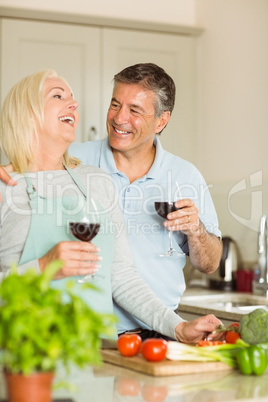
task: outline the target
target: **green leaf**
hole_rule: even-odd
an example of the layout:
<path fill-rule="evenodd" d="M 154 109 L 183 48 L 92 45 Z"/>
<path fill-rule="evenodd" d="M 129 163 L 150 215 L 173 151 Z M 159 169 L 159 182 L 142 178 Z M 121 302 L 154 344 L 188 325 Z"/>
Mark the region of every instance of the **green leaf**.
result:
<path fill-rule="evenodd" d="M 50 281 L 62 265 L 61 261 L 53 261 L 41 275 L 31 268 L 23 275 L 19 275 L 16 268 L 12 267 L 11 274 L 3 280 L 0 286 L 0 364 L 4 365 L 11 372 L 20 372 L 27 374 L 38 371 L 54 370 L 58 362 L 62 362 L 66 369 L 73 364 L 83 367 L 89 364 L 99 364 L 101 360 L 100 349 L 102 336 L 114 336 L 116 316 L 96 313 L 79 297 L 73 293 L 73 281 L 68 282 L 64 290 L 60 291 L 50 287 Z M 97 290 L 93 284 L 86 284 L 86 288 Z M 66 302 L 64 295 L 68 297 Z"/>

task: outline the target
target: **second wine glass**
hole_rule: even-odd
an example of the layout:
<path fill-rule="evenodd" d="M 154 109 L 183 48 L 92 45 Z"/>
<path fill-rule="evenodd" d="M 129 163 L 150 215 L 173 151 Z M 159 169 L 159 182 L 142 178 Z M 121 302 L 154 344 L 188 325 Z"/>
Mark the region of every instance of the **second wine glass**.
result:
<path fill-rule="evenodd" d="M 167 201 L 157 201 L 159 202 L 155 202 L 155 209 L 159 216 L 160 216 L 164 219 L 167 219 L 167 215 L 170 213 L 178 210 L 175 205 L 175 202 Z M 168 230 L 169 238 L 169 248 L 167 251 L 162 254 L 159 255 L 162 257 L 183 256 L 186 254 L 182 252 L 183 251 L 179 252 L 173 248 L 172 237 L 172 232 Z"/>

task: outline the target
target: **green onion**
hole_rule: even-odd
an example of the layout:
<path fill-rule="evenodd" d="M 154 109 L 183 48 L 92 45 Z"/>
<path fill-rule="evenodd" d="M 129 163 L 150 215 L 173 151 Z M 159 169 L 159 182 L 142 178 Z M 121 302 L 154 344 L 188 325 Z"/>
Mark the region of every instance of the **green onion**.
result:
<path fill-rule="evenodd" d="M 219 361 L 224 363 L 233 367 L 237 367 L 236 357 L 236 353 L 241 349 L 248 347 L 249 345 L 240 339 L 234 344 L 223 344 L 211 346 L 194 346 L 181 343 L 173 341 L 168 341 L 167 353 L 166 358 L 170 360 L 181 361 Z"/>

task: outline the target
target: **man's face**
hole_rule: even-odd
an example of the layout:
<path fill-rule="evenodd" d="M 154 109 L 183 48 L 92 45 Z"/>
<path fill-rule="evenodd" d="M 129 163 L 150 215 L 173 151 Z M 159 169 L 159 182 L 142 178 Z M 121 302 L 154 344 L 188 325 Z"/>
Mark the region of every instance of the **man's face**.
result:
<path fill-rule="evenodd" d="M 117 83 L 114 89 L 110 105 L 107 115 L 107 128 L 110 146 L 116 151 L 122 152 L 137 151 L 142 148 L 146 147 L 151 148 L 156 133 L 160 132 L 163 128 L 162 117 L 155 118 L 155 110 L 154 105 L 155 95 L 152 91 L 148 90 L 137 84 L 133 84 Z M 169 112 L 165 112 L 169 116 Z"/>

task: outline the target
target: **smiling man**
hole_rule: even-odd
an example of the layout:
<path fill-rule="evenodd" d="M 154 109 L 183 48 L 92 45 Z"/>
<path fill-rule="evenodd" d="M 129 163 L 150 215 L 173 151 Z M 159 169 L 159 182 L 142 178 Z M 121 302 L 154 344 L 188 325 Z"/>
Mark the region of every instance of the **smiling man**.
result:
<path fill-rule="evenodd" d="M 128 176 L 130 183 L 131 183 L 148 172 L 154 161 L 156 149 L 153 144 L 155 136 L 166 126 L 170 116 L 170 111 L 163 112 L 159 117 L 155 117 L 155 96 L 152 90 L 146 90 L 138 84 L 130 84 L 118 82 L 115 86 L 111 102 L 107 116 L 107 129 L 109 138 L 109 142 L 117 168 Z M 143 163 L 136 163 L 137 160 Z"/>
<path fill-rule="evenodd" d="M 187 256 L 160 258 L 159 253 L 168 247 L 167 229 L 172 231 L 176 250 L 182 249 L 190 258 L 192 265 L 197 269 L 207 274 L 211 273 L 218 267 L 222 251 L 221 235 L 214 206 L 206 184 L 200 172 L 190 163 L 163 150 L 157 135 L 161 133 L 169 121 L 175 102 L 175 85 L 173 79 L 160 67 L 151 63 L 143 63 L 128 67 L 115 75 L 113 92 L 107 115 L 107 126 L 108 138 L 83 144 L 72 144 L 69 150 L 72 155 L 78 157 L 84 164 L 94 164 L 109 172 L 117 188 L 120 205 L 124 216 L 130 243 L 136 266 L 140 274 L 159 298 L 169 307 L 175 310 L 185 289 L 183 270 Z M 116 313 L 119 319 L 118 329 L 120 333 L 136 328 L 144 336 L 158 336 L 137 319 L 116 306 Z M 154 207 L 154 202 L 164 195 L 177 202 L 176 207 L 180 209 L 168 215 L 168 219 L 164 221 L 157 214 Z M 183 196 L 179 198 L 178 187 Z"/>

